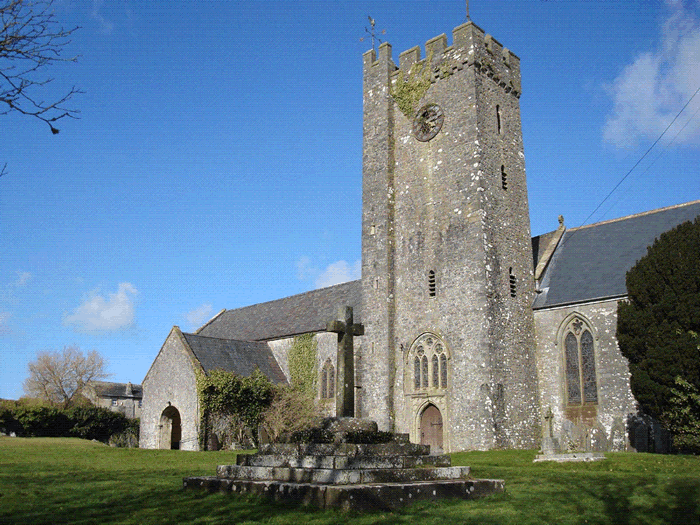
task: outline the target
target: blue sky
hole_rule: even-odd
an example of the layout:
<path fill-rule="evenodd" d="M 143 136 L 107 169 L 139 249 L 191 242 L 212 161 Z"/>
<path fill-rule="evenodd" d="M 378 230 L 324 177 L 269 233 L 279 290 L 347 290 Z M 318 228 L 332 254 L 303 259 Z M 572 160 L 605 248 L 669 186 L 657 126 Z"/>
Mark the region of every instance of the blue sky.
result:
<path fill-rule="evenodd" d="M 71 344 L 105 355 L 112 381 L 140 383 L 173 325 L 190 332 L 219 311 L 270 300 L 359 277 L 361 197 L 362 55 L 372 44 L 363 38 L 369 14 L 392 46 L 395 60 L 400 52 L 451 30 L 466 20 L 463 0 L 345 1 L 215 1 L 55 0 L 56 17 L 67 27 L 80 26 L 65 54 L 79 56 L 78 62 L 53 68 L 54 83 L 44 92 L 46 99 L 75 85 L 86 93 L 73 99 L 81 119 L 59 121 L 60 134 L 52 136 L 46 124 L 16 115 L 0 115 L 0 164 L 7 162 L 7 173 L 0 180 L 0 398 L 20 398 L 28 364 L 40 350 L 59 350 Z M 533 236 L 554 229 L 561 213 L 570 228 L 581 225 L 652 144 L 700 86 L 700 2 L 623 0 L 471 0 L 471 19 L 521 58 L 523 85 L 521 106 Z M 656 146 L 588 222 L 596 222 L 700 198 L 700 98 L 698 94 Z"/>

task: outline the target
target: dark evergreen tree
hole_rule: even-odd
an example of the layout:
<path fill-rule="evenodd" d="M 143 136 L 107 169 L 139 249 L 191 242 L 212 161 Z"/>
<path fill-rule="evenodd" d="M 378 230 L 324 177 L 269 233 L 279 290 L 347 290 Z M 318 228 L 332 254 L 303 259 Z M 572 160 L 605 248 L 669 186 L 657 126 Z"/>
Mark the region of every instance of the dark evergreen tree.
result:
<path fill-rule="evenodd" d="M 627 273 L 626 280 L 629 301 L 621 302 L 618 308 L 617 336 L 622 354 L 629 360 L 631 376 L 631 389 L 640 406 L 641 411 L 663 421 L 670 408 L 671 390 L 676 386 L 675 379 L 679 376 L 695 387 L 700 387 L 700 351 L 696 335 L 700 330 L 700 217 L 692 222 L 686 222 L 661 235 L 648 250 L 647 254 Z"/>

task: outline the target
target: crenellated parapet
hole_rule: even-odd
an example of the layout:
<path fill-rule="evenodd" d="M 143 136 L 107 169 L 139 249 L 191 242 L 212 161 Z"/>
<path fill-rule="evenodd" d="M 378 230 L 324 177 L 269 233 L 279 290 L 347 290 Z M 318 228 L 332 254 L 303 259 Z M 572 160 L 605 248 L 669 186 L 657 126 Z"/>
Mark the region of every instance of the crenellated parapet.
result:
<path fill-rule="evenodd" d="M 427 41 L 425 47 L 425 58 L 421 58 L 421 48 L 417 46 L 400 53 L 398 68 L 393 61 L 391 54 L 391 46 L 385 42 L 379 47 L 378 54 L 372 49 L 363 55 L 364 71 L 365 76 L 372 75 L 375 71 L 388 69 L 392 79 L 410 75 L 417 70 L 423 71 L 426 65 L 431 66 L 427 73 L 432 84 L 466 68 L 473 68 L 476 72 L 489 78 L 515 97 L 519 97 L 521 93 L 520 60 L 517 56 L 472 22 L 468 22 L 455 28 L 452 33 L 453 43 L 450 47 L 445 33 Z"/>

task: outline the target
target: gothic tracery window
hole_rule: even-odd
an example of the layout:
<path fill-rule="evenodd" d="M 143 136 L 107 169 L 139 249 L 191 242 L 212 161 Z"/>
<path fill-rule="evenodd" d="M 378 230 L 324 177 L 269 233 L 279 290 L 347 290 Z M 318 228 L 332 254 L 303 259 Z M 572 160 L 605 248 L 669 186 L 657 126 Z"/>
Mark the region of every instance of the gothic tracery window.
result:
<path fill-rule="evenodd" d="M 411 350 L 408 363 L 408 370 L 412 371 L 413 379 L 413 388 L 415 392 L 437 389 L 446 389 L 448 376 L 448 357 L 444 346 L 438 337 L 432 334 L 423 334 L 413 344 Z"/>
<path fill-rule="evenodd" d="M 321 371 L 321 399 L 331 399 L 335 397 L 335 369 L 330 358 L 329 357 L 324 364 Z"/>
<path fill-rule="evenodd" d="M 595 365 L 594 340 L 590 329 L 583 320 L 575 316 L 568 325 L 564 333 L 563 345 L 565 356 L 565 367 L 567 390 L 568 405 L 598 404 L 596 369 Z"/>

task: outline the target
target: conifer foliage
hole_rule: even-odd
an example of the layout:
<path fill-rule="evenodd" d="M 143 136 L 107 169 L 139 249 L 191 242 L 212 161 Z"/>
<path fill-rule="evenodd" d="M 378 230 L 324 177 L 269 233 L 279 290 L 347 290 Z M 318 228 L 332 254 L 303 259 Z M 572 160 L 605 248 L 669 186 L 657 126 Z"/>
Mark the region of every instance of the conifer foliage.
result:
<path fill-rule="evenodd" d="M 676 378 L 680 377 L 689 385 L 696 388 L 700 387 L 700 348 L 696 338 L 700 328 L 700 217 L 694 221 L 684 223 L 661 235 L 648 250 L 647 254 L 627 273 L 626 280 L 628 300 L 619 304 L 617 336 L 622 354 L 629 360 L 631 376 L 631 389 L 643 412 L 667 423 L 670 412 L 678 408 L 671 405 L 672 389 L 677 388 Z"/>

